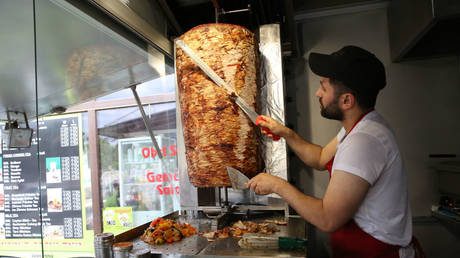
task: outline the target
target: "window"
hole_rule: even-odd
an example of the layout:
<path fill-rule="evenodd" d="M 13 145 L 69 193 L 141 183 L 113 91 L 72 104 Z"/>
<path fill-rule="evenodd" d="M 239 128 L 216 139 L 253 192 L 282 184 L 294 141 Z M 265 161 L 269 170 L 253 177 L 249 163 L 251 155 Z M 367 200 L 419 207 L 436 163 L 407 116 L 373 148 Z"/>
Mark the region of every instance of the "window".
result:
<path fill-rule="evenodd" d="M 157 104 L 145 105 L 144 110 L 154 133 L 164 159 L 161 160 L 155 148 L 145 127 L 144 122 L 137 107 L 131 107 L 102 110 L 97 112 L 98 132 L 100 155 L 101 176 L 100 180 L 101 188 L 101 197 L 103 205 L 103 231 L 117 234 L 179 209 L 179 186 L 177 168 L 176 129 L 176 106 L 174 102 Z"/>

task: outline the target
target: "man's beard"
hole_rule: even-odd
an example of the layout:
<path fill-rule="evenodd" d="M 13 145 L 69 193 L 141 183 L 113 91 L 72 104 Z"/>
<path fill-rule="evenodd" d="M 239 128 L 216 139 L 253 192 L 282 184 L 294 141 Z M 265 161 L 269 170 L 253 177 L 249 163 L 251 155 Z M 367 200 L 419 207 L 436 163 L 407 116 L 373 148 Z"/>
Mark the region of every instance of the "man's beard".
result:
<path fill-rule="evenodd" d="M 338 103 L 338 98 L 335 98 L 333 102 L 331 102 L 328 106 L 324 107 L 324 105 L 322 103 L 321 99 L 318 100 L 320 101 L 321 115 L 324 117 L 330 119 L 341 121 L 343 120 L 343 114 L 342 110 L 340 110 Z"/>

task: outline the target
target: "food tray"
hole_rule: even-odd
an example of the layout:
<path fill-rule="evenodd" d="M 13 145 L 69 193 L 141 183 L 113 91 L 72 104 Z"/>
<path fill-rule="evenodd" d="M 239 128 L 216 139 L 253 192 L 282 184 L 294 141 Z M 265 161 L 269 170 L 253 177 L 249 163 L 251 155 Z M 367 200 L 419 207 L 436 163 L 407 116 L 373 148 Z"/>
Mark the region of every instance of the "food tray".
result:
<path fill-rule="evenodd" d="M 170 243 L 166 243 L 161 245 L 150 245 L 144 242 L 138 238 L 134 244 L 134 249 L 144 249 L 146 248 L 150 250 L 152 254 L 172 254 L 191 255 L 195 255 L 197 254 L 208 245 L 207 239 L 199 235 L 193 235 L 183 239 L 177 242 Z"/>

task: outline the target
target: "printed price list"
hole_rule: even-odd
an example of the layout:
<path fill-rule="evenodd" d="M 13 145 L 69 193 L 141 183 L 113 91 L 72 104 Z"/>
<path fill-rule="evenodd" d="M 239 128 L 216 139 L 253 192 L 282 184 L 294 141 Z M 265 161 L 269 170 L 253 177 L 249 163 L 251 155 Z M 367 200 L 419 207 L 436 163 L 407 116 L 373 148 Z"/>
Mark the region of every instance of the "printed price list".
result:
<path fill-rule="evenodd" d="M 71 169 L 70 162 L 70 158 L 68 157 L 61 157 L 61 165 L 62 181 L 70 181 L 71 179 L 71 172 L 70 174 Z"/>
<path fill-rule="evenodd" d="M 71 180 L 80 180 L 80 172 L 79 161 L 79 157 L 77 156 L 72 156 L 71 159 Z"/>
<path fill-rule="evenodd" d="M 74 237 L 73 230 L 73 218 L 64 218 L 64 238 L 72 238 Z"/>
<path fill-rule="evenodd" d="M 9 218 L 5 218 L 5 222 L 4 226 L 5 230 L 5 237 L 7 238 L 11 238 L 12 234 L 11 219 Z"/>
<path fill-rule="evenodd" d="M 73 191 L 72 192 L 72 198 L 73 210 L 81 210 L 81 192 L 79 190 L 75 190 Z"/>
<path fill-rule="evenodd" d="M 73 218 L 73 228 L 74 238 L 81 238 L 83 237 L 82 222 L 82 218 Z"/>
<path fill-rule="evenodd" d="M 63 201 L 63 209 L 64 211 L 68 211 L 72 210 L 72 192 L 70 191 L 62 191 Z"/>
<path fill-rule="evenodd" d="M 60 129 L 60 137 L 61 147 L 68 147 L 69 145 L 69 129 L 67 125 L 63 125 Z"/>
<path fill-rule="evenodd" d="M 6 212 L 10 212 L 11 210 L 11 205 L 10 194 L 4 194 L 4 211 Z"/>
<path fill-rule="evenodd" d="M 3 179 L 5 184 L 6 184 L 10 183 L 9 168 L 9 162 L 3 162 Z"/>
<path fill-rule="evenodd" d="M 71 124 L 70 129 L 70 146 L 77 146 L 79 142 L 78 133 L 78 126 L 75 124 Z"/>

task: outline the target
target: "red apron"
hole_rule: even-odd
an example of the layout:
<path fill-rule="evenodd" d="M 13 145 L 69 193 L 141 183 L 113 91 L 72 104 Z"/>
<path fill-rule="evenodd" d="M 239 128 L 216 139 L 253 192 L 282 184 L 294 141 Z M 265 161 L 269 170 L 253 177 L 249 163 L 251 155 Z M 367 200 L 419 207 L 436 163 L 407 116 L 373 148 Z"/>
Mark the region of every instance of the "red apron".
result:
<path fill-rule="evenodd" d="M 383 242 L 373 237 L 369 233 L 364 232 L 352 219 L 335 232 L 331 234 L 331 244 L 333 255 L 333 257 L 368 258 L 374 257 L 389 258 L 399 258 L 399 250 L 400 246 L 392 245 Z M 335 155 L 325 166 L 329 172 L 330 178 L 332 175 L 332 168 Z M 372 110 L 371 110 L 360 117 L 347 134 L 351 132 L 361 119 Z"/>

